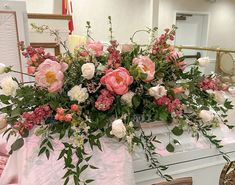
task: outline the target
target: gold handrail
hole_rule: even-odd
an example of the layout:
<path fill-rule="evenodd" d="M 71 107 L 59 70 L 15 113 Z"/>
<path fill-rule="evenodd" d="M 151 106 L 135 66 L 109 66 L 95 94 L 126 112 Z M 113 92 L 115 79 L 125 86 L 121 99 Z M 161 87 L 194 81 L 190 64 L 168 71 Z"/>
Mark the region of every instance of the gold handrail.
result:
<path fill-rule="evenodd" d="M 214 48 L 207 47 L 203 47 L 189 46 L 175 46 L 175 48 L 178 48 L 180 50 L 184 49 L 197 50 L 211 51 L 218 52 L 226 52 L 235 53 L 235 50 L 229 49 Z"/>

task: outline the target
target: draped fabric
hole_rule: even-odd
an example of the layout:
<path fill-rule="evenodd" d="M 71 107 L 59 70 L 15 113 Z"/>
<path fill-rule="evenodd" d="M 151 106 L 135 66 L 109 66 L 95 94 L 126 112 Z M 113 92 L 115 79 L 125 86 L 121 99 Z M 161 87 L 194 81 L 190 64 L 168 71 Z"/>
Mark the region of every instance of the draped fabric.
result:
<path fill-rule="evenodd" d="M 65 172 L 63 169 L 64 165 L 64 160 L 57 160 L 62 146 L 58 140 L 54 142 L 55 150 L 51 153 L 49 161 L 44 155 L 38 157 L 39 148 L 40 142 L 40 138 L 35 136 L 31 136 L 25 140 L 25 145 L 20 150 L 15 152 L 10 156 L 5 168 L 0 179 L 0 185 L 18 184 L 19 185 L 59 185 L 63 184 L 63 180 L 61 178 Z M 132 163 L 132 157 L 129 153 L 126 146 L 114 139 L 106 138 L 101 138 L 101 144 L 104 151 L 100 151 L 97 147 L 92 152 L 87 146 L 87 153 L 93 153 L 93 157 L 91 158 L 90 163 L 91 164 L 99 168 L 100 169 L 90 169 L 82 174 L 82 179 L 94 179 L 95 181 L 89 184 L 94 185 L 134 185 L 134 179 Z M 74 184 L 72 181 L 68 183 L 72 185 Z M 9 145 L 5 147 L 9 150 Z"/>

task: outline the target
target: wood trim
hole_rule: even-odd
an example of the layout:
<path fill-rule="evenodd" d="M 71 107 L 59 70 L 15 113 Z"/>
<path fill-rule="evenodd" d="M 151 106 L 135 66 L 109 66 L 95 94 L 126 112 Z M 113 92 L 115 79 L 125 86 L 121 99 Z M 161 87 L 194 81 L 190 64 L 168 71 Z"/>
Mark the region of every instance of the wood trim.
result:
<path fill-rule="evenodd" d="M 72 19 L 72 16 L 71 15 L 67 15 L 53 14 L 49 14 L 33 13 L 28 13 L 28 18 L 31 19 L 48 19 L 63 20 L 68 20 Z"/>
<path fill-rule="evenodd" d="M 170 182 L 165 182 L 153 184 L 154 185 L 192 185 L 193 184 L 192 177 L 184 177 L 182 178 L 176 179 Z"/>
<path fill-rule="evenodd" d="M 31 46 L 35 48 L 41 48 L 39 47 L 46 48 L 54 48 L 55 53 L 55 57 L 56 56 L 60 54 L 60 45 L 56 43 L 30 43 Z"/>

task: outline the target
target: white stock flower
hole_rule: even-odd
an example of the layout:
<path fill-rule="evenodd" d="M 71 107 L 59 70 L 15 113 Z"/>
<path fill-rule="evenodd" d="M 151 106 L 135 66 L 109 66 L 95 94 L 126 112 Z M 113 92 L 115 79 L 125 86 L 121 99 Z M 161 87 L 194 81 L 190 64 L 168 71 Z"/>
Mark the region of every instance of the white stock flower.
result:
<path fill-rule="evenodd" d="M 214 115 L 211 111 L 205 110 L 201 110 L 199 114 L 199 116 L 203 121 L 204 122 L 209 122 L 213 120 L 214 119 Z"/>
<path fill-rule="evenodd" d="M 5 114 L 0 114 L 0 130 L 5 128 L 7 126 L 7 122 Z"/>
<path fill-rule="evenodd" d="M 156 85 L 158 86 L 152 87 L 148 90 L 150 95 L 151 96 L 155 97 L 157 99 L 163 96 L 167 95 L 167 91 L 164 86 Z"/>
<path fill-rule="evenodd" d="M 95 65 L 92 63 L 85 63 L 87 64 L 83 64 L 81 68 L 82 72 L 82 75 L 84 78 L 89 80 L 93 78 L 95 73 Z"/>
<path fill-rule="evenodd" d="M 78 85 L 74 86 L 69 92 L 68 90 L 68 96 L 69 96 L 71 100 L 76 100 L 79 102 L 77 103 L 81 103 L 85 102 L 85 101 L 89 96 L 89 94 L 87 92 L 87 88 L 82 88 L 82 85 Z"/>
<path fill-rule="evenodd" d="M 207 66 L 210 62 L 210 61 L 209 57 L 202 57 L 204 58 L 200 58 L 198 59 L 199 65 L 199 66 L 203 67 Z"/>
<path fill-rule="evenodd" d="M 134 92 L 130 91 L 125 94 L 121 96 L 121 100 L 126 103 L 130 106 L 132 106 L 132 99 L 135 94 Z"/>
<path fill-rule="evenodd" d="M 0 81 L 1 93 L 7 96 L 15 96 L 16 94 L 16 90 L 18 89 L 18 85 L 17 82 L 12 79 L 13 78 L 9 76 L 4 78 Z"/>
<path fill-rule="evenodd" d="M 123 138 L 126 134 L 126 128 L 122 120 L 120 119 L 113 121 L 112 124 L 112 129 L 110 133 L 111 134 L 117 137 L 118 138 Z"/>
<path fill-rule="evenodd" d="M 97 70 L 102 72 L 106 70 L 107 68 L 107 66 L 103 65 L 100 63 L 97 68 Z"/>
<path fill-rule="evenodd" d="M 6 69 L 6 65 L 2 63 L 0 63 L 0 74 L 3 74 L 4 73 Z"/>

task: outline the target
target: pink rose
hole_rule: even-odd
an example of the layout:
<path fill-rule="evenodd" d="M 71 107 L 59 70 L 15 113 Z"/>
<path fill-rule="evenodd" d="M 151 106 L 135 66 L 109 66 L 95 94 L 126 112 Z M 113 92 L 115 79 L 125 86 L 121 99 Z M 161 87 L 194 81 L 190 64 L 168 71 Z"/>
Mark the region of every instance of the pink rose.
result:
<path fill-rule="evenodd" d="M 97 41 L 98 42 L 93 41 L 89 41 L 86 46 L 86 47 L 88 50 L 92 50 L 95 54 L 96 57 L 97 55 L 97 57 L 102 55 L 103 51 L 103 44 L 101 42 Z"/>
<path fill-rule="evenodd" d="M 147 78 L 144 80 L 142 81 L 147 82 L 149 82 L 153 80 L 154 79 L 155 71 L 155 64 L 149 57 L 145 56 L 139 56 L 138 58 L 134 58 L 132 62 L 132 64 L 137 65 L 137 66 L 141 71 L 142 73 L 147 74 Z"/>
<path fill-rule="evenodd" d="M 111 69 L 106 71 L 106 75 L 102 77 L 100 81 L 102 83 L 100 84 L 106 85 L 106 88 L 110 91 L 120 95 L 122 95 L 128 92 L 128 86 L 133 83 L 133 78 L 125 68 L 121 67 L 118 68 L 114 70 Z"/>
<path fill-rule="evenodd" d="M 64 79 L 64 75 L 63 73 L 66 68 L 65 65 L 67 64 L 63 63 L 59 63 L 55 61 L 49 60 L 51 59 L 47 59 L 42 63 L 41 63 L 37 69 L 37 71 L 35 74 L 35 80 L 38 86 L 45 88 L 47 88 L 49 92 L 56 92 L 60 90 L 62 88 Z"/>

